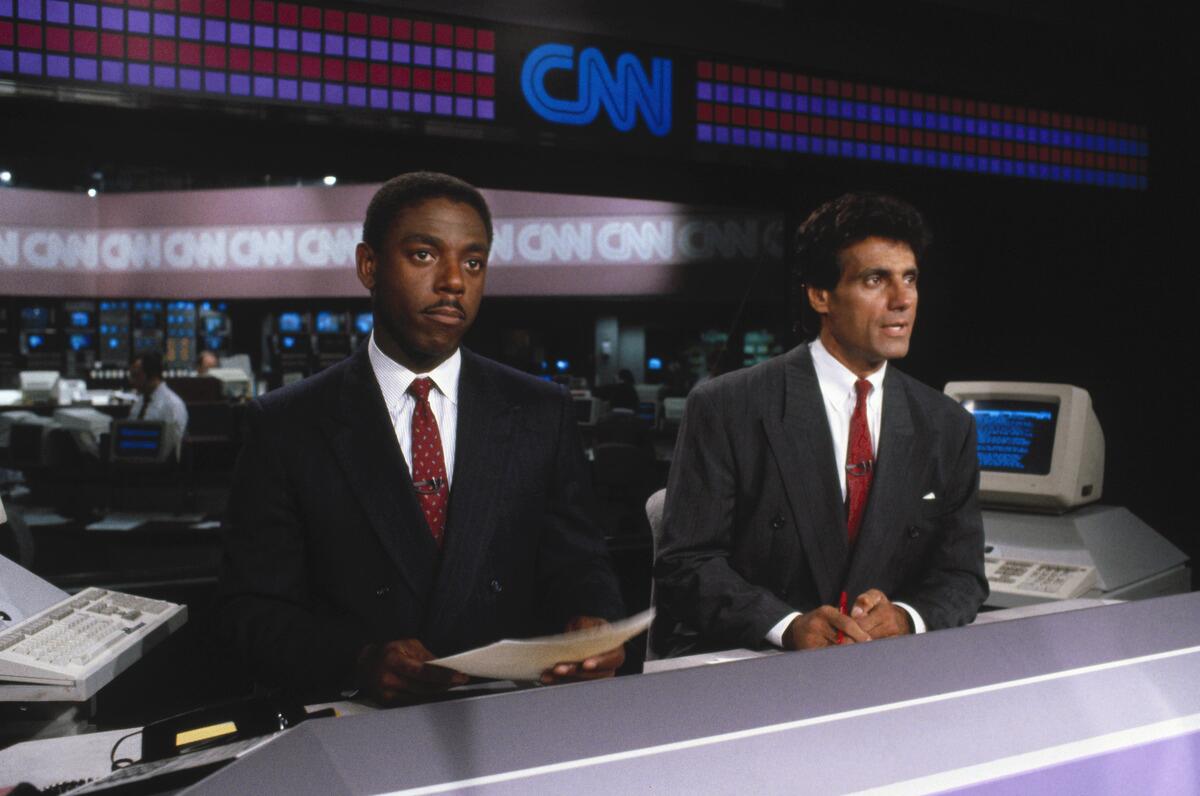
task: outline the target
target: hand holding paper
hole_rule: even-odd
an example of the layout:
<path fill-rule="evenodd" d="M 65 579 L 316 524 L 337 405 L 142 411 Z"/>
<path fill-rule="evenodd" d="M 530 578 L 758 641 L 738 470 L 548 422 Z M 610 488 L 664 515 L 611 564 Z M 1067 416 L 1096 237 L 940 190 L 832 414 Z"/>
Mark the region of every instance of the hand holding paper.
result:
<path fill-rule="evenodd" d="M 653 610 L 648 610 L 626 619 L 611 623 L 592 617 L 577 617 L 569 623 L 567 633 L 556 636 L 522 640 L 503 640 L 477 649 L 427 662 L 473 676 L 499 679 L 553 682 L 608 677 L 624 660 L 623 643 L 646 629 L 653 618 Z M 573 667 L 560 672 L 559 666 Z M 591 660 L 593 667 L 586 667 Z"/>

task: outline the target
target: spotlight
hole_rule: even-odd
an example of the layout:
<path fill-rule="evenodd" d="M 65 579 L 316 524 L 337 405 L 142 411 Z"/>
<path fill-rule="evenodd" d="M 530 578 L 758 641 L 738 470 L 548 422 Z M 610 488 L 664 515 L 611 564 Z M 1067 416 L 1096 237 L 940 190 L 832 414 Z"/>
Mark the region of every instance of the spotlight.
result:
<path fill-rule="evenodd" d="M 331 187 L 337 184 L 337 177 L 333 175 L 328 175 L 323 178 L 323 182 L 325 186 Z"/>
<path fill-rule="evenodd" d="M 86 191 L 89 198 L 94 198 L 98 195 L 98 191 L 94 188 L 90 188 Z"/>
<path fill-rule="evenodd" d="M 11 184 L 13 177 L 11 171 L 6 170 L 2 170 L 0 173 L 0 184 L 6 185 Z"/>

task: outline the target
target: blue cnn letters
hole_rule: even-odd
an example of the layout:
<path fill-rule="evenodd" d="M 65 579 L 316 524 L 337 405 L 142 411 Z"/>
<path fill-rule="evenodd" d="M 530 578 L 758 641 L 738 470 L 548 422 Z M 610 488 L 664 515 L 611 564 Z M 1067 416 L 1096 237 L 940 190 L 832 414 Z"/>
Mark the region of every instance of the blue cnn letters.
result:
<path fill-rule="evenodd" d="M 586 125 L 594 121 L 602 105 L 618 131 L 626 132 L 632 129 L 639 109 L 650 132 L 659 137 L 668 134 L 671 128 L 671 61 L 664 58 L 651 58 L 651 77 L 647 77 L 638 58 L 629 52 L 617 56 L 615 72 L 610 72 L 601 52 L 591 47 L 581 50 L 577 66 L 574 61 L 574 48 L 568 45 L 549 43 L 538 47 L 529 54 L 523 66 L 521 80 L 523 93 L 534 112 L 548 121 L 561 124 Z M 546 76 L 552 69 L 577 69 L 578 91 L 576 99 L 565 100 L 550 96 L 545 87 Z"/>

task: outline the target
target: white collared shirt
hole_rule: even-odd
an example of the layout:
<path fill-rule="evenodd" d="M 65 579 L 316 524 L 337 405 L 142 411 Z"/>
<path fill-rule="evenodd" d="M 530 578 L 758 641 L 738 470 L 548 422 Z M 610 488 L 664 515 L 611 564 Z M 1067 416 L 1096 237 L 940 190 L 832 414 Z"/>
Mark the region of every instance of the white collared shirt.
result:
<path fill-rule="evenodd" d="M 144 417 L 141 417 L 143 404 L 146 404 L 146 397 L 140 394 L 131 407 L 129 418 L 164 422 L 165 444 L 179 457 L 182 438 L 185 434 L 189 418 L 185 402 L 162 380 L 151 394 L 146 409 Z"/>
<path fill-rule="evenodd" d="M 829 424 L 843 502 L 846 498 L 846 462 L 849 444 L 850 421 L 857 401 L 855 386 L 858 376 L 831 355 L 818 338 L 809 345 Z M 886 360 L 878 370 L 866 377 L 873 387 L 867 397 L 867 421 L 871 439 L 873 453 L 877 455 L 882 411 L 883 381 L 887 366 Z"/>
<path fill-rule="evenodd" d="M 818 336 L 809 346 L 825 408 L 833 443 L 837 471 L 843 502 L 846 498 L 846 462 L 849 444 L 850 420 L 857 402 L 855 384 L 859 377 L 830 354 Z M 867 399 L 867 420 L 873 452 L 877 457 L 882 415 L 883 383 L 887 365 L 886 360 L 879 369 L 865 378 L 873 385 Z M 792 612 L 773 626 L 766 636 L 767 641 L 777 647 L 783 647 L 783 634 L 800 612 Z M 923 633 L 926 629 L 925 623 L 917 611 L 905 603 L 893 602 L 906 611 L 912 619 L 915 633 Z"/>
<path fill-rule="evenodd" d="M 427 373 L 417 374 L 389 357 L 378 347 L 372 332 L 368 348 L 370 362 L 384 399 L 398 442 L 411 476 L 412 470 L 412 417 L 417 401 L 407 390 L 416 378 L 427 377 L 433 381 L 435 387 L 429 391 L 429 401 L 441 438 L 448 485 L 452 485 L 457 424 L 457 400 L 462 358 L 460 350 L 456 350 L 446 361 Z"/>

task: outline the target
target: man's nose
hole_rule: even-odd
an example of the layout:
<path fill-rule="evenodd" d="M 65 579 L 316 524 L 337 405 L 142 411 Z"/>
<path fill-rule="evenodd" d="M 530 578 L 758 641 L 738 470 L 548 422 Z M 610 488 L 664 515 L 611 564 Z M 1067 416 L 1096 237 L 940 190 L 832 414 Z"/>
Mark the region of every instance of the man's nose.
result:
<path fill-rule="evenodd" d="M 461 293 L 466 288 L 463 276 L 463 264 L 458 258 L 447 257 L 442 260 L 438 275 L 438 280 L 435 288 L 439 291 L 455 293 Z"/>

